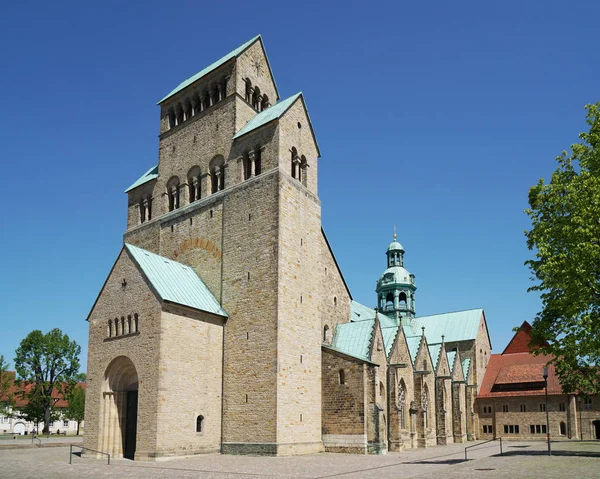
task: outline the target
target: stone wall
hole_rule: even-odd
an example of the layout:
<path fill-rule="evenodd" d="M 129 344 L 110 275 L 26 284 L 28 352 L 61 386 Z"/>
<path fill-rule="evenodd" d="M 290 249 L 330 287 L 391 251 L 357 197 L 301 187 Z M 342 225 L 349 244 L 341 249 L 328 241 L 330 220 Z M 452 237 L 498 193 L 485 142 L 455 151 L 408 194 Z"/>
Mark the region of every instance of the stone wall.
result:
<path fill-rule="evenodd" d="M 322 348 L 322 434 L 325 450 L 329 452 L 362 453 L 367 453 L 367 432 L 366 417 L 367 413 L 366 390 L 366 383 L 367 369 L 372 367 L 361 361 L 326 348 Z M 340 371 L 343 371 L 344 383 L 340 384 Z"/>
<path fill-rule="evenodd" d="M 151 288 L 125 250 L 122 250 L 88 318 L 89 322 L 88 364 L 86 388 L 86 409 L 85 413 L 86 431 L 84 438 L 84 446 L 96 450 L 107 452 L 118 458 L 122 453 L 123 423 L 116 419 L 114 392 L 105 379 L 105 375 L 111 363 L 119 358 L 127 357 L 133 363 L 139 383 L 137 430 L 144 432 L 138 435 L 136 457 L 146 457 L 155 450 L 157 438 L 156 416 L 157 404 L 159 350 L 161 314 L 160 304 L 155 297 Z M 138 314 L 138 333 L 122 334 L 109 336 L 108 321 Z"/>
<path fill-rule="evenodd" d="M 191 454 L 220 451 L 221 436 L 222 362 L 223 328 L 224 318 L 175 306 L 166 306 L 161 318 L 159 384 L 158 390 L 157 429 L 157 444 L 155 457 Z M 200 433 L 196 431 L 198 415 L 203 417 Z"/>

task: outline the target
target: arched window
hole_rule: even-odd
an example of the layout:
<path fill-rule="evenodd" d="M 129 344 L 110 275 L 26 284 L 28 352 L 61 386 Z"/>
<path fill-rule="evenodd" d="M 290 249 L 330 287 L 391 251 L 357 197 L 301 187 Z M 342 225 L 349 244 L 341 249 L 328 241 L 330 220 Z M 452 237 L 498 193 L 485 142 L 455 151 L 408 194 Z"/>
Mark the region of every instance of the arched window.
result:
<path fill-rule="evenodd" d="M 393 310 L 394 308 L 394 296 L 392 292 L 391 292 L 387 294 L 386 298 L 385 311 Z"/>
<path fill-rule="evenodd" d="M 118 318 L 115 318 L 114 320 L 115 332 L 115 336 L 119 336 L 119 322 Z"/>
<path fill-rule="evenodd" d="M 406 429 L 406 388 L 403 379 L 401 379 L 398 388 L 398 404 L 400 419 L 400 429 Z"/>
<path fill-rule="evenodd" d="M 123 315 L 121 318 L 121 334 L 124 335 L 126 334 L 125 322 L 125 318 Z"/>
<path fill-rule="evenodd" d="M 204 418 L 202 415 L 198 415 L 196 421 L 196 432 L 199 433 L 203 432 L 203 424 Z"/>
<path fill-rule="evenodd" d="M 211 183 L 212 189 L 212 193 L 215 193 L 219 191 L 224 189 L 225 185 L 225 171 L 224 158 L 219 155 L 211 160 L 210 165 Z"/>
<path fill-rule="evenodd" d="M 135 331 L 132 330 L 132 319 L 131 315 L 128 315 L 127 320 L 127 330 L 128 334 L 130 334 Z"/>
<path fill-rule="evenodd" d="M 136 333 L 139 332 L 139 328 L 138 313 L 134 314 L 134 330 Z"/>
<path fill-rule="evenodd" d="M 200 183 L 200 169 L 197 165 L 189 169 L 188 176 L 189 201 L 191 203 L 200 199 L 201 198 Z"/>
<path fill-rule="evenodd" d="M 302 155 L 300 159 L 300 166 L 299 170 L 300 172 L 299 176 L 299 180 L 302 184 L 306 186 L 307 174 L 307 161 L 304 155 Z"/>
<path fill-rule="evenodd" d="M 339 372 L 339 384 L 343 385 L 344 383 L 345 385 L 345 371 L 342 369 L 340 369 Z"/>
<path fill-rule="evenodd" d="M 112 337 L 113 333 L 112 322 L 112 320 L 109 320 L 108 323 L 108 337 Z"/>
<path fill-rule="evenodd" d="M 260 90 L 258 86 L 257 85 L 254 89 L 252 97 L 252 105 L 255 110 L 260 111 L 261 103 L 261 94 Z"/>
<path fill-rule="evenodd" d="M 334 307 L 337 307 L 337 297 L 334 296 L 334 301 L 333 301 L 334 303 Z"/>
<path fill-rule="evenodd" d="M 265 110 L 266 109 L 270 106 L 268 96 L 265 94 L 263 94 L 261 104 L 261 110 Z"/>
<path fill-rule="evenodd" d="M 405 292 L 401 292 L 399 295 L 399 307 L 402 308 L 406 308 L 407 304 L 407 297 Z"/>
<path fill-rule="evenodd" d="M 560 421 L 560 435 L 566 436 L 566 426 L 565 422 Z"/>
<path fill-rule="evenodd" d="M 176 119 L 174 111 L 171 109 L 168 114 L 169 124 L 169 128 L 174 128 L 172 127 L 176 126 Z"/>
<path fill-rule="evenodd" d="M 246 81 L 245 90 L 245 99 L 248 103 L 252 104 L 252 83 L 250 79 L 246 77 L 245 83 Z"/>
<path fill-rule="evenodd" d="M 191 103 L 187 102 L 186 101 L 185 110 L 185 119 L 187 120 L 191 118 L 192 116 L 192 108 Z"/>
<path fill-rule="evenodd" d="M 327 325 L 325 325 L 323 329 L 323 342 L 327 343 L 329 340 L 329 326 Z"/>
<path fill-rule="evenodd" d="M 422 404 L 423 408 L 424 420 L 424 427 L 427 428 L 429 427 L 429 416 L 428 418 L 429 413 L 428 409 L 429 405 L 429 396 L 427 384 L 424 385 Z"/>
<path fill-rule="evenodd" d="M 178 105 L 177 108 L 177 117 L 176 124 L 179 125 L 183 123 L 184 119 L 184 114 L 183 107 L 180 105 Z"/>
<path fill-rule="evenodd" d="M 179 177 L 172 177 L 167 183 L 168 208 L 169 211 L 173 211 L 178 208 L 180 204 L 179 189 Z"/>
<path fill-rule="evenodd" d="M 296 178 L 297 177 L 296 172 L 296 167 L 298 154 L 296 148 L 292 146 L 291 153 L 291 174 L 292 178 Z"/>

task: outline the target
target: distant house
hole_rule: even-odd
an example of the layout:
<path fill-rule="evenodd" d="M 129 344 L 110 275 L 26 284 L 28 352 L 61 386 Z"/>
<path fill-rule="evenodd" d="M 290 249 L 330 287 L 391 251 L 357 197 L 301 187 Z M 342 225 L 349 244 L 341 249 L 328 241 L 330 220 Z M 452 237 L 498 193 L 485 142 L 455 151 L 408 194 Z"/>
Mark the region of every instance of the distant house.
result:
<path fill-rule="evenodd" d="M 545 439 L 548 432 L 553 439 L 564 438 L 600 439 L 600 398 L 596 396 L 586 398 L 564 392 L 552 365 L 548 366 L 548 396 L 549 432 L 546 423 L 545 382 L 543 375 L 544 367 L 553 357 L 544 355 L 533 356 L 529 351 L 531 325 L 525 321 L 503 352 L 491 355 L 477 399 L 477 409 L 479 414 L 480 434 L 481 438 Z"/>
<path fill-rule="evenodd" d="M 23 389 L 15 384 L 16 375 L 16 371 L 6 371 L 10 378 L 11 386 L 8 393 L 13 396 L 14 404 L 9 416 L 0 414 L 0 434 L 14 434 L 19 435 L 30 434 L 35 431 L 42 431 L 45 423 L 42 422 L 37 425 L 24 419 L 20 412 L 27 404 L 27 400 L 20 394 Z M 55 392 L 53 396 L 57 401 L 55 407 L 59 412 L 61 419 L 54 421 L 49 428 L 51 433 L 65 432 L 68 434 L 77 434 L 77 422 L 69 420 L 63 417 L 62 411 L 68 406 L 68 402 L 59 394 Z M 0 401 L 5 403 L 9 397 L 1 397 Z M 85 388 L 85 383 L 78 383 L 78 386 Z M 83 422 L 80 425 L 80 434 L 83 429 Z M 33 386 L 24 386 L 28 389 Z"/>

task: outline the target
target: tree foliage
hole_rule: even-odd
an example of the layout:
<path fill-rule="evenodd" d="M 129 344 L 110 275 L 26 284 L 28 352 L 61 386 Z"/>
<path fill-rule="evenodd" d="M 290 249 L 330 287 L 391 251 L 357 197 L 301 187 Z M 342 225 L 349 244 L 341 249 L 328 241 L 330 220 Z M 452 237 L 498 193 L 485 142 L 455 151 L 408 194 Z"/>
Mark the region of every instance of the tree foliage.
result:
<path fill-rule="evenodd" d="M 535 257 L 527 262 L 536 284 L 529 290 L 540 292 L 543 308 L 537 315 L 532 325 L 533 346 L 535 353 L 553 354 L 555 368 L 565 391 L 591 394 L 600 392 L 600 178 L 600 102 L 586 106 L 589 131 L 579 134 L 581 142 L 572 145 L 570 155 L 564 152 L 556 158 L 558 166 L 547 184 L 542 178 L 529 192 L 529 207 L 526 211 L 532 221 L 532 228 L 526 232 L 528 249 L 535 251 Z"/>
<path fill-rule="evenodd" d="M 13 404 L 13 397 L 10 390 L 12 383 L 11 378 L 8 373 L 8 364 L 5 360 L 4 356 L 0 354 L 0 415 L 9 416 L 11 412 Z"/>
<path fill-rule="evenodd" d="M 84 420 L 85 404 L 85 391 L 80 385 L 76 385 L 67 397 L 68 402 L 68 406 L 64 412 L 64 416 L 68 419 L 73 420 L 77 422 L 77 435 L 79 435 L 80 423 Z"/>
<path fill-rule="evenodd" d="M 21 342 L 19 347 L 16 351 L 15 367 L 23 386 L 32 385 L 27 394 L 27 400 L 40 402 L 44 412 L 44 432 L 48 434 L 57 395 L 68 396 L 78 377 L 80 346 L 59 329 L 55 328 L 45 334 L 38 330 L 34 330 Z"/>
<path fill-rule="evenodd" d="M 36 429 L 39 433 L 39 423 L 43 422 L 45 427 L 44 432 L 49 434 L 49 425 L 53 422 L 59 419 L 59 414 L 55 409 L 51 408 L 48 418 L 46 418 L 46 402 L 44 396 L 38 388 L 33 385 L 30 389 L 22 393 L 23 398 L 26 399 L 26 405 L 22 407 L 18 415 L 21 418 L 36 425 Z"/>

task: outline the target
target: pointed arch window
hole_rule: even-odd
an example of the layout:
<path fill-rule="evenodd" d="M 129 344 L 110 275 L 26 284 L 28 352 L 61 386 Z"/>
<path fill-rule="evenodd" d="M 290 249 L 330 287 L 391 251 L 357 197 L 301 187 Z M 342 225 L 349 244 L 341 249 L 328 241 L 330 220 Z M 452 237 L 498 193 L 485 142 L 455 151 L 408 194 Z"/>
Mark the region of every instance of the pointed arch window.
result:
<path fill-rule="evenodd" d="M 188 176 L 189 201 L 191 203 L 200 199 L 201 198 L 200 181 L 200 169 L 197 165 L 189 169 Z"/>
<path fill-rule="evenodd" d="M 402 379 L 399 384 L 398 391 L 398 404 L 400 420 L 400 429 L 406 429 L 406 392 L 405 385 Z"/>
<path fill-rule="evenodd" d="M 429 413 L 428 409 L 429 405 L 429 395 L 427 385 L 425 385 L 423 393 L 422 404 L 423 408 L 424 420 L 424 426 L 425 428 L 429 428 L 429 416 L 428 418 Z"/>

